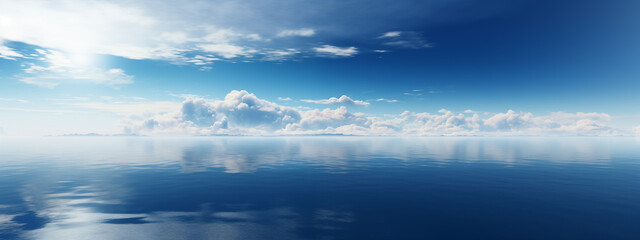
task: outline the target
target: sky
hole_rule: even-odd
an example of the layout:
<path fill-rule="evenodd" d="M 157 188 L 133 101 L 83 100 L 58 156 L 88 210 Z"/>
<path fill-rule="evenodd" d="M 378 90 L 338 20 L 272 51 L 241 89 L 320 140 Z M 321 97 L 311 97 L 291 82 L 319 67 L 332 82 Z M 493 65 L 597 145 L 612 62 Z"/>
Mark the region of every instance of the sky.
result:
<path fill-rule="evenodd" d="M 476 1 L 467 0 L 395 1 L 378 0 L 324 1 L 18 1 L 0 0 L 0 134 L 5 136 L 82 134 L 129 135 L 312 135 L 318 134 L 377 135 L 572 135 L 604 136 L 640 134 L 640 30 L 640 2 L 629 0 L 556 1 L 502 0 Z"/>

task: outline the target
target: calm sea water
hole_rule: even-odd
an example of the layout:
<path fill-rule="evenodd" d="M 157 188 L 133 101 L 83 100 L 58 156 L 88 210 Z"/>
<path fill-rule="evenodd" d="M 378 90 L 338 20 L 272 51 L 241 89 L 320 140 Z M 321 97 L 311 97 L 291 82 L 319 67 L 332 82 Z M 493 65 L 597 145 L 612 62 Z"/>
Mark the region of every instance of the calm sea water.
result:
<path fill-rule="evenodd" d="M 235 137 L 152 138 L 144 137 L 49 137 L 45 138 L 0 138 L 0 239 L 423 239 L 640 239 L 640 140 L 634 138 L 472 138 L 265 137 L 261 138 Z"/>

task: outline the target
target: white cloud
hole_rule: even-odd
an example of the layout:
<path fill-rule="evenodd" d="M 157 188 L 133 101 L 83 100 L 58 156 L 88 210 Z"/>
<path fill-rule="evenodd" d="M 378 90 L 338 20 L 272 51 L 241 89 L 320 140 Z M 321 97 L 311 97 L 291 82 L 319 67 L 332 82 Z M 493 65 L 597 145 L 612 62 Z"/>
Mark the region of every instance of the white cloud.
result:
<path fill-rule="evenodd" d="M 16 58 L 22 58 L 25 56 L 22 54 L 17 52 L 13 49 L 6 46 L 2 45 L 2 42 L 0 42 L 0 58 L 6 59 L 9 60 L 16 60 Z"/>
<path fill-rule="evenodd" d="M 291 101 L 293 100 L 289 97 L 283 97 L 285 98 L 282 97 L 278 97 L 278 100 L 283 101 Z"/>
<path fill-rule="evenodd" d="M 356 47 L 349 47 L 341 48 L 336 46 L 328 45 L 322 45 L 321 47 L 317 47 L 313 48 L 316 52 L 323 54 L 327 54 L 335 56 L 347 57 L 352 56 L 358 53 L 358 51 Z"/>
<path fill-rule="evenodd" d="M 316 49 L 307 47 L 314 43 L 332 44 L 333 40 L 360 42 L 360 36 L 379 35 L 381 26 L 402 25 L 411 29 L 424 24 L 426 19 L 442 21 L 442 15 L 424 13 L 446 8 L 454 2 L 444 4 L 439 1 L 417 4 L 413 2 L 393 2 L 394 8 L 373 6 L 362 11 L 352 11 L 354 3 L 350 1 L 282 1 L 270 0 L 250 3 L 228 0 L 176 2 L 164 0 L 152 1 L 102 0 L 92 1 L 70 0 L 38 0 L 22 1 L 0 0 L 0 39 L 28 44 L 45 49 L 53 49 L 74 55 L 111 55 L 131 59 L 144 59 L 165 60 L 174 63 L 190 63 L 192 56 L 204 54 L 199 46 L 223 44 L 235 47 L 233 51 L 228 49 L 220 50 L 229 58 L 240 57 L 271 61 L 282 59 L 266 57 L 271 52 L 294 48 L 308 55 L 317 53 Z M 382 34 L 380 41 L 391 46 L 404 46 L 425 47 L 403 38 L 412 36 L 410 31 L 395 31 Z M 337 56 L 353 56 L 357 50 L 354 46 L 341 51 L 319 47 L 321 53 Z M 486 16 L 485 8 L 480 11 L 474 11 L 455 17 Z M 256 54 L 238 54 L 238 48 L 256 50 Z M 15 53 L 1 55 L 12 59 Z M 309 35 L 321 37 L 310 39 Z M 344 15 L 348 18 L 334 17 Z M 492 9 L 491 14 L 498 12 Z M 319 36 L 318 31 L 325 33 Z"/>
<path fill-rule="evenodd" d="M 309 37 L 315 35 L 315 30 L 310 28 L 304 28 L 300 29 L 292 29 L 284 30 L 280 31 L 277 35 L 279 37 L 287 37 L 294 36 Z"/>
<path fill-rule="evenodd" d="M 209 52 L 220 55 L 225 58 L 234 58 L 240 56 L 249 56 L 252 54 L 257 52 L 256 50 L 234 45 L 228 44 L 203 44 L 198 46 L 205 52 Z"/>
<path fill-rule="evenodd" d="M 312 28 L 289 29 L 285 28 L 274 35 L 280 39 L 276 41 L 263 34 L 269 35 L 289 24 L 290 20 L 272 16 L 261 4 L 241 4 L 231 1 L 221 1 L 214 3 L 181 4 L 168 1 L 150 2 L 110 1 L 83 1 L 65 0 L 43 1 L 3 1 L 0 10 L 0 41 L 9 41 L 20 42 L 46 49 L 54 49 L 69 55 L 87 58 L 102 55 L 110 55 L 139 60 L 147 59 L 164 60 L 174 63 L 189 63 L 197 65 L 206 65 L 212 62 L 199 60 L 193 56 L 212 53 L 225 59 L 241 57 L 272 61 L 282 60 L 284 56 L 291 57 L 300 52 L 303 46 L 305 53 L 312 54 L 318 52 L 339 56 L 351 56 L 358 52 L 355 47 L 341 48 L 321 47 L 317 50 L 305 48 L 309 45 L 302 40 L 282 39 L 291 36 L 309 37 L 315 35 L 316 30 Z M 24 57 L 21 53 L 0 44 L 0 58 L 13 60 Z M 298 4 L 275 3 L 273 5 L 296 5 Z M 262 20 L 257 22 L 252 17 Z"/>
<path fill-rule="evenodd" d="M 261 99 L 245 91 L 234 91 L 228 93 L 224 100 L 210 102 L 202 99 L 187 99 L 172 112 L 161 113 L 148 117 L 130 117 L 124 123 L 125 133 L 152 134 L 230 134 L 253 135 L 324 134 L 368 135 L 500 135 L 581 135 L 606 136 L 630 134 L 628 132 L 607 126 L 610 116 L 603 113 L 571 113 L 557 112 L 542 116 L 536 116 L 531 113 L 510 111 L 481 117 L 475 113 L 471 116 L 453 112 L 443 109 L 434 114 L 424 112 L 420 113 L 406 111 L 398 115 L 381 117 L 370 117 L 363 113 L 352 113 L 344 106 L 334 109 L 312 109 L 308 110 L 286 107 Z M 640 125 L 633 130 L 639 131 Z"/>
<path fill-rule="evenodd" d="M 112 85 L 128 84 L 133 83 L 133 76 L 126 74 L 123 69 L 116 68 L 106 69 L 94 66 L 90 64 L 86 64 L 89 59 L 80 58 L 75 59 L 60 51 L 36 49 L 37 54 L 34 54 L 37 60 L 22 65 L 26 68 L 23 68 L 24 74 L 18 76 L 21 82 L 42 87 L 52 88 L 63 82 L 75 81 L 86 82 L 90 82 L 99 84 Z"/>
<path fill-rule="evenodd" d="M 301 101 L 310 103 L 323 104 L 346 105 L 357 106 L 365 106 L 365 107 L 370 105 L 370 103 L 363 101 L 358 100 L 354 100 L 349 97 L 345 95 L 343 95 L 339 98 L 332 97 L 328 99 L 313 100 L 305 99 L 301 100 Z"/>
<path fill-rule="evenodd" d="M 399 101 L 395 99 L 391 99 L 379 98 L 380 99 L 376 99 L 375 101 L 379 102 L 383 102 L 394 103 Z"/>
<path fill-rule="evenodd" d="M 58 82 L 54 80 L 38 78 L 26 77 L 23 78 L 21 78 L 20 81 L 21 82 L 28 84 L 46 88 L 53 88 L 60 84 Z"/>
<path fill-rule="evenodd" d="M 215 112 L 222 113 L 231 121 L 231 126 L 250 127 L 281 128 L 288 124 L 299 121 L 300 115 L 298 111 L 293 108 L 281 106 L 256 97 L 255 95 L 243 90 L 239 91 L 233 91 L 229 92 L 223 101 L 217 101 L 211 104 Z"/>
<path fill-rule="evenodd" d="M 379 36 L 378 38 L 393 38 L 398 37 L 403 33 L 399 31 L 390 31 L 392 32 L 387 32 Z"/>
<path fill-rule="evenodd" d="M 200 134 L 256 134 L 267 133 L 282 129 L 288 125 L 300 121 L 300 112 L 294 108 L 281 106 L 258 98 L 254 95 L 243 90 L 239 91 L 233 90 L 222 101 L 207 102 L 203 99 L 194 99 L 190 98 L 184 101 L 180 111 L 160 114 L 142 121 L 131 121 L 125 122 L 125 133 L 177 133 Z"/>
<path fill-rule="evenodd" d="M 0 98 L 0 102 L 13 102 L 28 103 L 29 101 L 23 99 L 11 98 Z"/>
<path fill-rule="evenodd" d="M 333 129 L 349 125 L 366 126 L 369 121 L 362 113 L 351 113 L 343 106 L 342 106 L 334 110 L 328 108 L 323 110 L 316 109 L 304 112 L 300 122 L 289 126 L 288 130 L 323 130 L 329 128 Z"/>
<path fill-rule="evenodd" d="M 393 31 L 391 32 L 387 32 L 379 36 L 378 39 L 384 40 L 383 44 L 389 46 L 404 48 L 410 48 L 415 49 L 432 47 L 429 43 L 428 44 L 420 32 L 406 31 Z"/>
<path fill-rule="evenodd" d="M 633 126 L 632 131 L 635 135 L 640 136 L 640 125 L 634 127 Z"/>
<path fill-rule="evenodd" d="M 265 60 L 274 61 L 278 61 L 287 59 L 292 57 L 302 52 L 298 50 L 293 48 L 288 49 L 278 50 L 268 51 L 263 54 L 265 55 L 263 59 Z"/>
<path fill-rule="evenodd" d="M 213 61 L 222 59 L 251 58 L 268 61 L 278 61 L 295 56 L 302 51 L 296 48 L 308 45 L 284 39 L 282 43 L 264 37 L 256 31 L 269 32 L 284 22 L 273 23 L 271 27 L 255 28 L 256 23 L 237 16 L 245 14 L 263 14 L 260 8 L 224 1 L 215 4 L 205 3 L 199 4 L 197 9 L 192 8 L 193 4 L 180 4 L 168 2 L 149 3 L 145 2 L 93 1 L 61 1 L 3 1 L 0 10 L 0 40 L 20 42 L 82 58 L 95 58 L 101 55 L 110 55 L 139 60 L 147 59 L 164 60 L 174 63 L 184 63 L 196 65 L 205 71 Z M 278 37 L 300 36 L 305 37 L 314 36 L 315 30 L 311 28 L 286 29 L 277 33 Z M 12 49 L 0 44 L 0 58 L 15 60 L 24 56 Z M 335 56 L 349 56 L 355 54 L 355 48 L 349 48 L 335 52 Z M 54 83 L 32 79 L 24 81 L 44 86 L 53 87 Z M 315 49 L 305 49 L 306 53 L 316 53 Z M 204 56 L 211 53 L 215 56 Z"/>

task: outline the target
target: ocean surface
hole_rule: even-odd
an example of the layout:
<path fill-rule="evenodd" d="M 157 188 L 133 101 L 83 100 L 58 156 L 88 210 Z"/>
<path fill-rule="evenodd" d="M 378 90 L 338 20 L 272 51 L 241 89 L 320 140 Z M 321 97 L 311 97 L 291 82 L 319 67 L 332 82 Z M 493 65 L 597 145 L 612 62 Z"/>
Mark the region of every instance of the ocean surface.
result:
<path fill-rule="evenodd" d="M 380 239 L 640 239 L 640 139 L 627 137 L 607 138 L 574 137 L 554 138 L 529 137 L 525 138 L 453 137 L 416 138 L 366 137 L 187 137 L 183 138 L 119 137 L 67 137 L 11 138 L 0 138 L 0 239 Z"/>

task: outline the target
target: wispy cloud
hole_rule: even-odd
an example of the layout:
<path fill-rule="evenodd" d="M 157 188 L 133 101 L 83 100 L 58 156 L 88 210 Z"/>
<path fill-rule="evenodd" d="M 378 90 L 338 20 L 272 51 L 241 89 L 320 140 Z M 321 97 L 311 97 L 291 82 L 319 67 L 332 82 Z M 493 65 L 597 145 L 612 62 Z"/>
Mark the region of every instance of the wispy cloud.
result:
<path fill-rule="evenodd" d="M 398 37 L 402 35 L 402 32 L 400 31 L 390 31 L 392 32 L 388 32 L 384 33 L 377 38 L 393 38 Z"/>
<path fill-rule="evenodd" d="M 427 48 L 432 46 L 424 38 L 421 33 L 412 31 L 393 31 L 384 33 L 377 38 L 383 40 L 384 40 L 383 44 L 389 46 L 397 47 L 402 48 L 410 48 L 412 49 Z"/>
<path fill-rule="evenodd" d="M 312 100 L 306 99 L 302 99 L 301 101 L 310 103 L 321 104 L 345 105 L 360 106 L 365 106 L 365 107 L 370 105 L 370 103 L 363 101 L 358 100 L 354 100 L 349 97 L 343 94 L 340 98 L 332 97 L 328 99 Z"/>
<path fill-rule="evenodd" d="M 353 56 L 358 53 L 358 52 L 357 48 L 352 46 L 350 47 L 343 47 L 343 48 L 335 46 L 329 45 L 322 45 L 321 47 L 317 47 L 313 48 L 317 53 L 333 56 L 348 57 Z"/>
<path fill-rule="evenodd" d="M 244 47 L 225 43 L 218 44 L 202 44 L 197 46 L 203 51 L 213 53 L 228 59 L 233 58 L 240 56 L 249 56 L 257 52 L 257 50 Z"/>
<path fill-rule="evenodd" d="M 23 99 L 11 98 L 0 98 L 0 102 L 13 102 L 28 103 L 29 101 Z"/>
<path fill-rule="evenodd" d="M 15 51 L 15 50 L 6 46 L 2 45 L 2 43 L 0 40 L 0 58 L 6 59 L 9 60 L 16 60 L 16 58 L 24 58 L 24 55 Z"/>
<path fill-rule="evenodd" d="M 133 76 L 126 74 L 123 69 L 115 68 L 106 69 L 86 63 L 92 60 L 85 58 L 72 58 L 67 54 L 59 51 L 51 50 L 36 49 L 36 53 L 34 53 L 35 59 L 24 64 L 23 74 L 18 76 L 21 82 L 47 88 L 52 88 L 64 82 L 74 81 L 87 82 L 109 85 L 116 85 L 133 83 Z"/>
<path fill-rule="evenodd" d="M 277 35 L 279 37 L 289 37 L 293 36 L 308 37 L 315 35 L 315 30 L 310 28 L 304 28 L 300 29 L 292 29 L 284 30 L 280 31 Z"/>
<path fill-rule="evenodd" d="M 379 98 L 380 99 L 376 99 L 375 101 L 379 102 L 383 102 L 394 103 L 399 101 L 395 99 L 391 99 Z"/>

